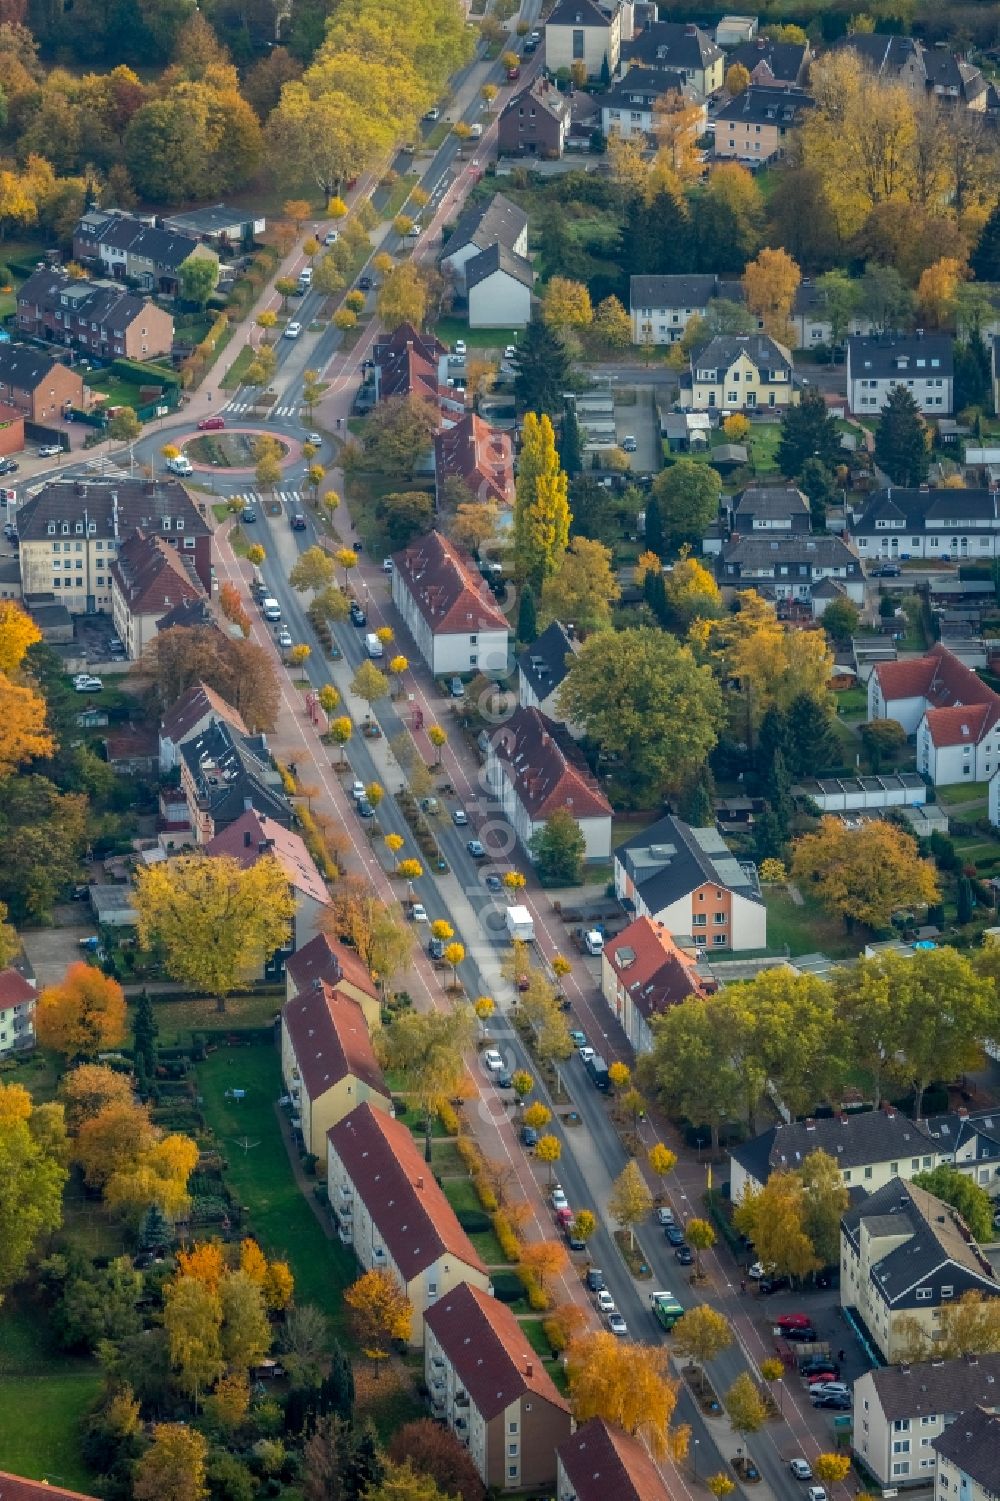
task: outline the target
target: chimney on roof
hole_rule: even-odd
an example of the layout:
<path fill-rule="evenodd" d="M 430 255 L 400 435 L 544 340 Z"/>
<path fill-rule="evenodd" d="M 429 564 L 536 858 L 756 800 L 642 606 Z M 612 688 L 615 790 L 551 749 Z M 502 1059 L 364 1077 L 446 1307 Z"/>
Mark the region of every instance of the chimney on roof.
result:
<path fill-rule="evenodd" d="M 526 1362 L 525 1371 L 525 1375 L 530 1380 L 533 1376 L 533 1362 L 529 1360 Z"/>
<path fill-rule="evenodd" d="M 816 1121 L 812 1118 L 807 1118 L 804 1124 L 807 1131 L 815 1131 L 816 1127 Z"/>
<path fill-rule="evenodd" d="M 258 843 L 258 852 L 261 856 L 267 853 L 270 845 L 270 841 L 266 839 L 261 839 Z"/>
<path fill-rule="evenodd" d="M 685 34 L 689 36 L 693 36 L 697 35 L 697 26 L 693 23 L 687 23 L 685 26 Z"/>
<path fill-rule="evenodd" d="M 965 1107 L 958 1107 L 957 1114 L 960 1119 L 968 1119 L 969 1115 L 969 1110 Z"/>
<path fill-rule="evenodd" d="M 895 1109 L 890 1106 L 885 1106 L 885 1114 L 887 1119 L 895 1119 L 897 1113 Z"/>
<path fill-rule="evenodd" d="M 416 1183 L 416 1187 L 418 1191 L 422 1191 L 424 1187 L 424 1179 L 422 1175 L 417 1177 Z"/>
<path fill-rule="evenodd" d="M 848 1124 L 848 1117 L 846 1113 L 840 1112 L 838 1116 L 839 1123 L 843 1125 Z"/>

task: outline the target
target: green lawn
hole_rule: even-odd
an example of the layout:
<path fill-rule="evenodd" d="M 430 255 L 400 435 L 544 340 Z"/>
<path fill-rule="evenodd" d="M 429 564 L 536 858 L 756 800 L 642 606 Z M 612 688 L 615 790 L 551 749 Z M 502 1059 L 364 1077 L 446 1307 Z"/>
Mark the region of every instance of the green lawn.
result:
<path fill-rule="evenodd" d="M 470 329 L 463 319 L 455 317 L 439 319 L 434 331 L 437 337 L 451 348 L 457 339 L 464 339 L 469 349 L 486 350 L 493 350 L 501 354 L 508 344 L 516 343 L 520 332 L 516 329 Z"/>
<path fill-rule="evenodd" d="M 85 384 L 91 389 L 105 394 L 107 398 L 104 406 L 126 405 L 134 408 L 140 405 L 140 394 L 138 385 L 126 382 L 107 371 L 90 371 L 85 376 Z"/>
<path fill-rule="evenodd" d="M 95 1478 L 84 1463 L 80 1443 L 81 1423 L 101 1391 L 102 1379 L 96 1362 L 70 1357 L 50 1346 L 43 1310 L 11 1296 L 0 1309 L 0 1469 L 93 1495 Z"/>
<path fill-rule="evenodd" d="M 253 994 L 229 997 L 225 1013 L 219 1013 L 214 999 L 163 1000 L 155 1003 L 154 1007 L 159 1030 L 159 1044 L 166 1047 L 191 1044 L 193 1032 L 215 1033 L 236 1031 L 241 1028 L 270 1026 L 284 1001 L 284 991 L 267 994 Z M 155 994 L 156 984 L 152 982 L 149 989 Z"/>
<path fill-rule="evenodd" d="M 481 1208 L 472 1183 L 468 1176 L 458 1178 L 444 1178 L 443 1183 L 444 1191 L 453 1209 L 458 1213 L 472 1210 L 477 1211 Z M 498 1241 L 493 1229 L 480 1232 L 468 1232 L 469 1239 L 482 1259 L 488 1267 L 509 1266 Z"/>
<path fill-rule="evenodd" d="M 244 381 L 246 370 L 255 357 L 255 352 L 249 344 L 245 344 L 227 370 L 220 382 L 222 389 L 229 390 L 237 389 Z"/>
<path fill-rule="evenodd" d="M 867 719 L 868 707 L 868 697 L 866 688 L 862 686 L 857 686 L 834 694 L 834 701 L 837 711 L 842 717 Z"/>
<path fill-rule="evenodd" d="M 863 934 L 847 934 L 842 920 L 829 917 L 813 903 L 807 900 L 803 906 L 794 905 L 786 889 L 765 888 L 768 948 L 771 953 L 787 948 L 790 957 L 815 952 L 822 952 L 833 958 L 853 958 L 859 954 L 864 944 Z"/>
<path fill-rule="evenodd" d="M 297 1301 L 314 1303 L 324 1311 L 335 1329 L 341 1330 L 345 1321 L 341 1294 L 359 1272 L 353 1254 L 336 1240 L 328 1240 L 295 1182 L 273 1106 L 282 1090 L 278 1054 L 271 1046 L 260 1045 L 238 1050 L 220 1049 L 196 1069 L 205 1116 L 229 1162 L 229 1181 L 248 1213 L 251 1226 L 267 1253 L 287 1259 L 295 1277 Z M 240 1102 L 225 1099 L 225 1090 L 236 1087 L 247 1091 Z"/>
<path fill-rule="evenodd" d="M 392 186 L 385 204 L 381 212 L 384 219 L 392 219 L 402 210 L 403 206 L 413 189 L 419 181 L 417 173 L 407 173 L 397 178 Z M 414 205 L 414 213 L 409 217 L 416 217 L 416 210 Z"/>
<path fill-rule="evenodd" d="M 977 801 L 987 801 L 989 783 L 982 783 L 965 783 L 939 788 L 937 796 L 938 802 L 944 807 L 958 806 Z"/>

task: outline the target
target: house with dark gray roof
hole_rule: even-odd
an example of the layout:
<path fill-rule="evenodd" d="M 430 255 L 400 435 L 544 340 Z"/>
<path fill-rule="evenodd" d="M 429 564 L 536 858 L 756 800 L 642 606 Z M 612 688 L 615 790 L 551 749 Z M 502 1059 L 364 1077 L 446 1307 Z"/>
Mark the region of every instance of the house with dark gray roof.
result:
<path fill-rule="evenodd" d="M 954 362 L 954 341 L 950 334 L 927 334 L 920 331 L 913 334 L 892 334 L 849 337 L 846 341 L 846 383 L 848 407 L 852 414 L 873 416 L 881 412 L 893 388 L 901 385 L 911 394 L 922 414 L 940 417 L 950 415 L 953 410 Z"/>
<path fill-rule="evenodd" d="M 518 701 L 522 707 L 535 707 L 551 719 L 561 720 L 556 701 L 573 655 L 579 651 L 579 641 L 574 632 L 558 621 L 553 621 L 540 636 L 517 656 L 518 678 Z M 568 726 L 576 739 L 583 732 Z"/>
<path fill-rule="evenodd" d="M 514 94 L 503 108 L 497 123 L 499 155 L 536 155 L 551 161 L 562 157 L 571 124 L 572 107 L 570 98 L 562 93 L 547 77 L 538 74 L 527 87 Z"/>
<path fill-rule="evenodd" d="M 807 534 L 811 524 L 809 501 L 802 491 L 792 485 L 778 486 L 749 486 L 733 497 L 729 518 L 731 531 L 742 536 L 750 533 Z"/>
<path fill-rule="evenodd" d="M 1000 1405 L 1000 1353 L 987 1353 L 880 1367 L 862 1374 L 853 1385 L 853 1447 L 856 1458 L 883 1488 L 907 1489 L 928 1486 L 933 1480 L 936 1464 L 936 1440 L 953 1428 L 960 1429 L 977 1408 L 995 1412 Z M 1000 1432 L 992 1440 L 1000 1447 Z"/>
<path fill-rule="evenodd" d="M 172 316 L 149 298 L 128 292 L 118 285 L 75 278 L 58 268 L 38 269 L 20 288 L 17 295 L 17 326 L 31 336 L 81 348 L 104 358 L 125 358 L 141 360 L 171 353 L 175 325 Z"/>
<path fill-rule="evenodd" d="M 898 1176 L 845 1212 L 841 1222 L 840 1288 L 841 1305 L 852 1310 L 863 1323 L 883 1359 L 890 1364 L 913 1356 L 915 1347 L 931 1352 L 939 1332 L 942 1310 L 971 1291 L 991 1300 L 1000 1294 L 996 1273 L 957 1211 L 933 1195 Z"/>
<path fill-rule="evenodd" d="M 569 70 L 576 64 L 584 66 L 588 78 L 615 76 L 619 66 L 623 29 L 623 7 L 619 0 L 608 0 L 601 5 L 595 0 L 559 0 L 545 21 L 545 67 L 553 73 L 562 68 Z"/>
<path fill-rule="evenodd" d="M 804 83 L 811 57 L 811 49 L 808 42 L 781 42 L 759 35 L 751 40 L 745 42 L 729 54 L 727 67 L 738 65 L 745 67 L 753 83 L 760 85 L 786 85 L 799 86 Z"/>
<path fill-rule="evenodd" d="M 633 343 L 638 344 L 666 344 L 679 342 L 691 318 L 705 319 L 711 302 L 721 299 L 743 303 L 744 295 L 740 282 L 723 280 L 713 273 L 703 274 L 638 275 L 630 277 L 630 311 L 633 327 Z"/>
<path fill-rule="evenodd" d="M 754 865 L 736 859 L 716 828 L 694 828 L 671 814 L 618 846 L 614 852 L 615 894 L 627 911 L 662 923 L 678 941 L 689 941 L 707 950 L 742 952 L 766 948 L 766 911 Z"/>
<path fill-rule="evenodd" d="M 69 408 L 85 409 L 89 405 L 87 392 L 79 373 L 48 353 L 23 345 L 9 343 L 0 345 L 0 404 L 13 408 L 30 421 L 40 424 L 61 424 Z"/>
<path fill-rule="evenodd" d="M 178 290 L 181 266 L 190 257 L 210 259 L 218 272 L 218 254 L 196 236 L 156 227 L 143 220 L 117 210 L 92 210 L 83 215 L 75 228 L 73 238 L 73 255 L 75 260 L 88 264 L 97 263 L 107 273 L 121 280 L 135 283 L 141 290 L 171 294 Z"/>
<path fill-rule="evenodd" d="M 498 193 L 486 204 L 472 205 L 462 213 L 444 245 L 439 257 L 440 267 L 453 275 L 460 290 L 465 288 L 465 268 L 469 261 L 497 242 L 519 257 L 526 258 L 528 251 L 528 216 L 521 208 L 503 194 Z"/>
<path fill-rule="evenodd" d="M 468 306 L 469 328 L 524 328 L 530 320 L 534 271 L 530 260 L 497 241 L 466 261 L 464 269 Z"/>
<path fill-rule="evenodd" d="M 210 242 L 227 251 L 242 248 L 250 249 L 255 239 L 266 231 L 266 218 L 262 215 L 247 214 L 245 210 L 228 208 L 224 203 L 180 212 L 162 218 L 163 229 Z"/>
<path fill-rule="evenodd" d="M 938 1458 L 936 1482 L 936 1495 L 954 1494 L 962 1497 L 962 1501 L 994 1501 L 1000 1490 L 1000 1422 L 995 1403 L 988 1402 L 964 1412 L 932 1443 Z"/>
<path fill-rule="evenodd" d="M 783 606 L 794 604 L 809 606 L 818 619 L 834 594 L 829 588 L 819 591 L 822 584 L 831 580 L 858 606 L 864 603 L 865 573 L 860 557 L 840 538 L 833 535 L 810 535 L 806 533 L 756 532 L 750 535 L 734 535 L 722 548 L 716 563 L 716 576 L 720 586 L 740 590 L 750 588 Z"/>
<path fill-rule="evenodd" d="M 869 562 L 894 562 L 908 558 L 921 557 L 939 561 L 991 559 L 1000 553 L 1000 496 L 990 489 L 906 488 L 891 485 L 870 495 L 864 506 L 848 514 L 848 533 L 860 556 Z"/>
<path fill-rule="evenodd" d="M 683 410 L 733 412 L 755 411 L 766 408 L 780 411 L 799 402 L 799 391 L 794 381 L 793 361 L 789 350 L 769 335 L 759 333 L 743 335 L 717 335 L 691 355 L 689 369 L 682 375 L 680 385 L 680 404 Z"/>
<path fill-rule="evenodd" d="M 689 82 L 686 73 L 675 69 L 645 68 L 636 67 L 631 69 L 605 93 L 600 96 L 601 129 L 605 138 L 615 134 L 623 139 L 644 138 L 654 133 L 657 101 L 667 95 L 681 96 L 687 106 L 699 108 L 698 129 L 703 130 L 707 115 L 702 97 Z"/>
<path fill-rule="evenodd" d="M 943 103 L 960 104 L 976 112 L 986 111 L 988 87 L 979 68 L 943 47 L 928 47 L 917 39 L 896 34 L 852 33 L 831 43 L 834 50 L 852 49 L 878 77 L 900 83 L 918 98 L 930 95 Z"/>
<path fill-rule="evenodd" d="M 181 787 L 187 807 L 189 822 L 196 844 L 204 846 L 241 817 L 251 807 L 287 829 L 292 823 L 292 810 L 283 790 L 280 775 L 273 766 L 264 735 L 243 735 L 227 721 L 214 718 L 203 732 L 181 744 L 179 751 Z"/>
<path fill-rule="evenodd" d="M 928 1128 L 931 1123 L 915 1122 L 889 1105 L 878 1111 L 862 1111 L 778 1124 L 761 1134 L 734 1147 L 731 1153 L 731 1194 L 734 1202 L 739 1202 L 746 1191 L 762 1188 L 773 1172 L 795 1171 L 812 1152 L 821 1151 L 837 1162 L 846 1188 L 860 1187 L 870 1194 L 897 1177 L 906 1179 L 946 1162 L 953 1166 L 952 1149 L 935 1142 Z"/>
<path fill-rule="evenodd" d="M 798 87 L 753 84 L 742 93 L 735 96 L 718 111 L 715 118 L 715 155 L 720 158 L 737 160 L 749 164 L 776 160 L 785 154 L 791 135 L 815 101 Z"/>
<path fill-rule="evenodd" d="M 622 56 L 630 71 L 639 67 L 668 69 L 682 72 L 701 98 L 705 99 L 722 88 L 726 63 L 725 55 L 709 34 L 693 23 L 654 21 L 622 46 Z"/>

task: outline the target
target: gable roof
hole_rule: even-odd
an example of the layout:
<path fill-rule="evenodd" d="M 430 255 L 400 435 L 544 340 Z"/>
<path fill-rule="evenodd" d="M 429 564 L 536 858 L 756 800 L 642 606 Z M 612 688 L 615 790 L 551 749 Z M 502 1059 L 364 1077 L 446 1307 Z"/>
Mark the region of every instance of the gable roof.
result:
<path fill-rule="evenodd" d="M 952 377 L 954 358 L 954 340 L 949 334 L 893 334 L 849 335 L 846 340 L 848 379 L 869 378 L 896 380 L 914 377 L 921 369 L 927 377 L 935 371 L 945 378 Z"/>
<path fill-rule="evenodd" d="M 160 730 L 161 737 L 179 745 L 207 715 L 212 715 L 230 724 L 233 729 L 243 735 L 248 735 L 248 729 L 239 712 L 214 690 L 203 682 L 198 682 L 190 687 L 165 714 L 162 720 Z"/>
<path fill-rule="evenodd" d="M 534 273 L 531 261 L 496 240 L 465 263 L 465 277 L 467 290 L 471 291 L 473 287 L 497 272 L 502 272 L 529 288 L 533 285 Z"/>
<path fill-rule="evenodd" d="M 763 905 L 757 882 L 733 855 L 716 828 L 694 828 L 673 815 L 668 815 L 649 828 L 636 834 L 614 849 L 614 859 L 629 875 L 650 911 L 656 914 L 706 884 L 713 884 L 759 904 Z"/>
<path fill-rule="evenodd" d="M 533 103 L 557 120 L 569 120 L 572 112 L 571 101 L 553 84 L 544 75 L 538 74 L 527 86 L 511 96 L 502 112 L 505 114 L 521 107 L 527 102 Z"/>
<path fill-rule="evenodd" d="M 23 1004 L 36 998 L 36 989 L 18 969 L 11 966 L 0 971 L 0 1010 Z"/>
<path fill-rule="evenodd" d="M 982 739 L 1000 720 L 1000 697 L 969 668 L 938 642 L 928 653 L 921 657 L 902 661 L 875 664 L 874 672 L 887 710 L 893 701 L 910 698 L 924 698 L 927 726 L 933 742 L 938 746 L 972 743 Z"/>
<path fill-rule="evenodd" d="M 177 231 L 158 229 L 128 215 L 108 212 L 95 211 L 84 215 L 77 224 L 74 236 L 97 246 L 106 246 L 124 251 L 130 255 L 152 261 L 158 269 L 176 270 L 200 244 L 197 237 Z"/>
<path fill-rule="evenodd" d="M 469 1267 L 485 1274 L 485 1266 L 461 1226 L 407 1126 L 365 1103 L 359 1106 L 327 1131 L 329 1144 L 342 1163 L 396 1267 L 407 1283 L 444 1254 L 452 1254 Z"/>
<path fill-rule="evenodd" d="M 41 1481 L 37 1481 L 0 1471 L 0 1501 L 95 1501 L 92 1497 Z"/>
<path fill-rule="evenodd" d="M 572 1436 L 557 1447 L 557 1455 L 577 1501 L 671 1501 L 670 1493 L 645 1447 L 635 1438 L 600 1418 L 592 1418 L 581 1426 Z"/>
<path fill-rule="evenodd" d="M 72 277 L 59 268 L 45 268 L 35 272 L 18 290 L 17 302 L 49 313 L 59 309 L 86 319 L 114 332 L 124 333 L 152 304 L 147 298 L 131 293 L 120 285 L 95 282 Z"/>
<path fill-rule="evenodd" d="M 534 822 L 543 821 L 558 809 L 566 809 L 575 819 L 610 816 L 611 808 L 589 768 L 579 748 L 562 725 L 557 724 L 534 707 L 519 707 L 492 738 L 491 749 L 505 772 L 515 794 Z"/>
<path fill-rule="evenodd" d="M 205 846 L 204 853 L 208 856 L 233 858 L 244 869 L 250 868 L 267 855 L 273 856 L 281 867 L 291 887 L 297 892 L 322 905 L 329 905 L 330 897 L 324 881 L 301 837 L 252 806 L 245 809 L 237 819 L 214 836 Z"/>
<path fill-rule="evenodd" d="M 843 569 L 848 576 L 863 577 L 862 562 L 842 538 L 831 534 L 813 536 L 807 533 L 771 532 L 754 532 L 734 537 L 722 547 L 719 557 L 719 573 L 751 569 L 755 572 L 782 566 L 806 567 L 811 575 L 815 570 L 826 568 Z"/>
<path fill-rule="evenodd" d="M 390 1093 L 375 1055 L 363 1010 L 358 1001 L 318 979 L 314 984 L 285 1003 L 281 1015 L 309 1099 L 314 1103 L 325 1093 L 348 1076 L 353 1076 L 387 1099 Z"/>
<path fill-rule="evenodd" d="M 236 820 L 249 804 L 282 823 L 290 824 L 292 812 L 281 787 L 280 778 L 271 766 L 265 737 L 242 735 L 227 722 L 213 719 L 205 729 L 181 745 L 180 752 L 195 789 L 199 806 L 210 814 L 217 832 Z"/>
<path fill-rule="evenodd" d="M 939 532 L 949 526 L 960 526 L 985 521 L 991 530 L 1000 529 L 1000 496 L 988 489 L 954 489 L 946 488 L 912 489 L 890 486 L 871 494 L 862 512 L 854 514 L 849 526 L 852 535 L 883 535 L 894 532 Z"/>
<path fill-rule="evenodd" d="M 635 67 L 629 69 L 623 78 L 617 81 L 612 88 L 601 95 L 600 102 L 602 109 L 640 106 L 649 110 L 662 95 L 670 93 L 682 94 L 692 102 L 698 101 L 700 97 L 687 80 L 687 73 L 682 70 L 657 67 Z"/>
<path fill-rule="evenodd" d="M 568 671 L 568 660 L 579 651 L 579 641 L 567 631 L 566 627 L 559 621 L 553 621 L 539 637 L 518 655 L 517 661 L 519 672 L 530 686 L 538 699 L 542 701 L 559 688 Z"/>
<path fill-rule="evenodd" d="M 195 574 L 186 567 L 184 557 L 161 536 L 149 536 L 139 527 L 131 536 L 121 543 L 110 572 L 131 615 L 162 614 L 180 604 L 202 597 L 204 592 Z"/>
<path fill-rule="evenodd" d="M 68 371 L 67 365 L 48 354 L 31 348 L 25 345 L 1 344 L 0 349 L 0 384 L 9 386 L 15 390 L 34 392 L 51 373 L 56 366 Z M 26 505 L 19 514 L 19 530 L 23 536 L 20 520 Z"/>
<path fill-rule="evenodd" d="M 895 34 L 854 33 L 841 37 L 831 43 L 831 50 L 842 50 L 849 48 L 854 51 L 878 74 L 898 72 L 909 63 L 914 62 L 923 70 L 923 49 L 921 44 L 912 38 Z"/>
<path fill-rule="evenodd" d="M 206 596 L 178 603 L 155 623 L 157 633 L 179 627 L 187 629 L 194 628 L 206 628 L 219 629 Z"/>
<path fill-rule="evenodd" d="M 763 63 L 776 82 L 794 84 L 798 79 L 809 53 L 808 44 L 779 42 L 760 35 L 739 46 L 729 54 L 728 67 L 737 64 L 744 66 L 751 74 Z"/>
<path fill-rule="evenodd" d="M 394 568 L 434 635 L 489 631 L 509 631 L 509 623 L 494 601 L 483 580 L 467 558 L 448 539 L 436 530 L 393 555 Z"/>
<path fill-rule="evenodd" d="M 691 369 L 703 369 L 728 370 L 743 354 L 757 367 L 759 382 L 768 385 L 771 371 L 777 370 L 792 371 L 792 358 L 788 349 L 768 335 L 759 333 L 744 335 L 717 335 L 691 356 Z M 780 384 L 787 385 L 787 379 Z"/>
<path fill-rule="evenodd" d="M 809 500 L 798 487 L 789 486 L 754 486 L 745 488 L 737 497 L 733 512 L 734 522 L 751 516 L 765 519 L 786 519 L 797 515 L 810 516 Z"/>
<path fill-rule="evenodd" d="M 436 480 L 439 489 L 451 476 L 460 479 L 478 500 L 492 500 L 504 505 L 513 505 L 515 491 L 512 444 L 509 435 L 491 426 L 476 414 L 471 412 L 451 426 L 442 427 L 434 437 Z"/>
<path fill-rule="evenodd" d="M 936 1359 L 905 1365 L 893 1365 L 874 1369 L 868 1373 L 887 1421 L 911 1417 L 963 1413 L 977 1405 L 992 1406 L 1000 1405 L 1000 1353 L 988 1353 L 947 1360 Z"/>
<path fill-rule="evenodd" d="M 460 1283 L 430 1307 L 424 1318 L 455 1371 L 458 1379 L 486 1423 L 524 1396 L 534 1395 L 569 1415 L 568 1406 L 529 1343 L 520 1324 L 507 1305 L 468 1283 Z"/>
<path fill-rule="evenodd" d="M 932 1145 L 925 1126 L 890 1108 L 780 1124 L 750 1140 L 734 1146 L 731 1154 L 757 1182 L 765 1183 L 772 1172 L 797 1170 L 808 1155 L 817 1150 L 830 1155 L 843 1171 L 898 1160 L 909 1160 L 928 1151 Z"/>
<path fill-rule="evenodd" d="M 856 1250 L 860 1242 L 862 1225 L 875 1237 L 907 1236 L 869 1267 L 872 1285 L 891 1308 L 903 1308 L 915 1303 L 915 1286 L 942 1271 L 951 1276 L 953 1268 L 964 1272 L 966 1282 L 994 1296 L 1000 1293 L 994 1269 L 979 1250 L 957 1212 L 934 1195 L 897 1176 L 843 1214 L 842 1231 Z"/>
<path fill-rule="evenodd" d="M 704 309 L 709 301 L 722 295 L 720 279 L 714 274 L 668 274 L 664 275 L 633 275 L 630 279 L 630 305 L 633 311 L 639 308 L 673 308 L 697 311 Z"/>
<path fill-rule="evenodd" d="M 471 243 L 480 250 L 497 241 L 511 249 L 528 225 L 528 216 L 518 205 L 504 195 L 497 192 L 488 204 L 472 205 L 461 214 L 452 233 L 440 252 L 439 259 L 444 260 Z"/>
<path fill-rule="evenodd" d="M 642 916 L 631 923 L 604 946 L 604 954 L 612 970 L 629 995 L 634 1006 L 646 1020 L 693 995 L 705 995 L 709 990 L 696 971 L 696 959 L 678 949 L 665 925 Z"/>
<path fill-rule="evenodd" d="M 941 1457 L 949 1461 L 967 1475 L 989 1495 L 1000 1491 L 1000 1415 L 980 1408 L 962 1413 L 942 1434 L 932 1441 L 932 1446 Z M 994 1394 L 989 1406 L 996 1406 L 997 1399 Z"/>
<path fill-rule="evenodd" d="M 285 967 L 297 991 L 303 991 L 321 979 L 334 988 L 343 980 L 377 1001 L 378 993 L 368 968 L 355 950 L 321 932 L 287 959 Z"/>
<path fill-rule="evenodd" d="M 568 26 L 609 29 L 612 22 L 612 16 L 601 9 L 595 0 L 560 0 L 546 20 L 546 26 Z"/>

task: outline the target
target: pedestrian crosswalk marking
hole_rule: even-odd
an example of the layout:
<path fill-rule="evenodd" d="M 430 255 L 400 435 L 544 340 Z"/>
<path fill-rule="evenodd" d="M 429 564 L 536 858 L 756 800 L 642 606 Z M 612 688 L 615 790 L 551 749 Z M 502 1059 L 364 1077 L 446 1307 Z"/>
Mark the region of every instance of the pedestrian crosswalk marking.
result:
<path fill-rule="evenodd" d="M 253 399 L 238 399 L 228 403 L 224 411 L 230 414 L 240 414 L 253 411 L 263 418 L 282 416 L 289 416 L 298 417 L 300 410 L 299 402 L 284 403 L 273 406 L 269 409 L 260 408 Z"/>

